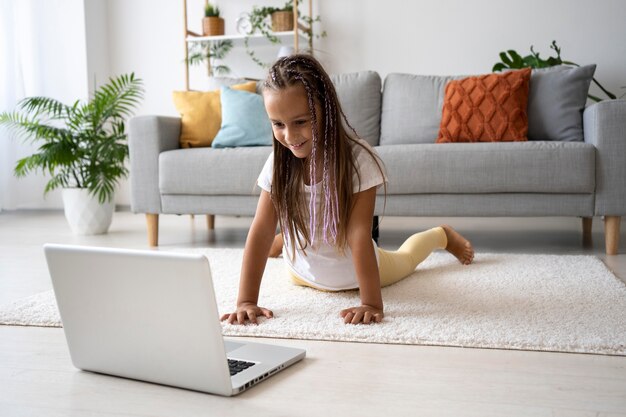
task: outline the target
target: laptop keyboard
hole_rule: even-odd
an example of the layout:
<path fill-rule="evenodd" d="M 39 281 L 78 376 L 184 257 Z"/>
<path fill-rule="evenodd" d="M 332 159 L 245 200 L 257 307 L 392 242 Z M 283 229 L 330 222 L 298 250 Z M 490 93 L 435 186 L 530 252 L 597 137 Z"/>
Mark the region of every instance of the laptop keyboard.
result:
<path fill-rule="evenodd" d="M 251 362 L 228 359 L 228 363 L 231 376 L 235 375 L 240 372 L 247 369 L 255 364 L 255 363 Z"/>

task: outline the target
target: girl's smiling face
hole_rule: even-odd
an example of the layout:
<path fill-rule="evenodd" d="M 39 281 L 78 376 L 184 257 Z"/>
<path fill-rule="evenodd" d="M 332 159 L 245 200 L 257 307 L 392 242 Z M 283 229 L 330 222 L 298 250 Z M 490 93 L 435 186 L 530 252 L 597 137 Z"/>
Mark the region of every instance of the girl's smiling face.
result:
<path fill-rule="evenodd" d="M 298 158 L 307 158 L 312 154 L 313 144 L 312 118 L 308 103 L 306 91 L 300 83 L 280 90 L 266 90 L 263 95 L 266 110 L 272 125 L 273 134 L 280 143 L 287 148 Z M 319 116 L 319 109 L 316 109 Z"/>

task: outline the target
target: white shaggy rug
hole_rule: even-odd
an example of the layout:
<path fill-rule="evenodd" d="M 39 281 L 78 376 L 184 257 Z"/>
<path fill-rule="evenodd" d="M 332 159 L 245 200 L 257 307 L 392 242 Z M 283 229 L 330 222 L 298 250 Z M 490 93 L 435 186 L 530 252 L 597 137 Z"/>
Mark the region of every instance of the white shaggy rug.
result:
<path fill-rule="evenodd" d="M 463 266 L 446 252 L 436 252 L 424 261 L 412 276 L 383 290 L 385 317 L 382 323 L 373 325 L 345 325 L 339 315 L 341 309 L 359 304 L 358 291 L 328 293 L 293 285 L 287 280 L 282 259 L 270 259 L 263 279 L 259 304 L 273 310 L 275 319 L 261 319 L 258 326 L 223 325 L 224 335 L 367 342 L 532 350 L 626 355 L 626 286 L 608 270 L 600 260 L 592 256 L 527 255 L 513 254 L 477 254 L 473 265 Z M 242 254 L 242 249 L 203 249 L 190 251 L 204 253 L 210 260 L 220 313 L 231 312 L 235 305 Z M 49 291 L 0 307 L 0 324 L 43 326 L 61 326 L 53 294 Z"/>

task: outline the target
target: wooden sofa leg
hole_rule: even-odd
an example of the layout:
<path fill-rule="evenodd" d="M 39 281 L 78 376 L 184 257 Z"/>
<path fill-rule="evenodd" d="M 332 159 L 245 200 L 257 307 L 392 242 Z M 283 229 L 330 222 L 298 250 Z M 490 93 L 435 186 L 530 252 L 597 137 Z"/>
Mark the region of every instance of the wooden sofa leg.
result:
<path fill-rule="evenodd" d="M 583 240 L 583 246 L 586 247 L 590 247 L 592 244 L 592 224 L 593 218 L 591 217 L 583 217 L 582 220 L 583 236 L 582 234 Z"/>
<path fill-rule="evenodd" d="M 209 214 L 206 215 L 207 220 L 207 224 L 208 230 L 212 230 L 214 229 L 215 221 L 215 215 Z"/>
<path fill-rule="evenodd" d="M 158 245 L 158 231 L 159 215 L 157 214 L 146 213 L 147 228 L 148 234 L 148 244 L 153 247 Z"/>
<path fill-rule="evenodd" d="M 616 255 L 619 247 L 620 230 L 621 216 L 605 216 L 604 221 L 605 236 L 606 254 L 609 255 Z"/>

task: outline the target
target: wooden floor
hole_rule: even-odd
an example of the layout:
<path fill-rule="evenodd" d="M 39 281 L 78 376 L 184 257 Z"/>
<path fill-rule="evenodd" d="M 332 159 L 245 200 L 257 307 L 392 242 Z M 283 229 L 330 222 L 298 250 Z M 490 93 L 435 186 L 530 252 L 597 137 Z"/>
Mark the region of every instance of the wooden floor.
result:
<path fill-rule="evenodd" d="M 237 397 L 225 398 L 167 387 L 78 371 L 71 364 L 62 329 L 0 326 L 0 416 L 240 416 L 401 416 L 626 416 L 626 357 L 499 350 L 266 339 L 276 343 L 307 348 L 306 359 Z M 18 211 L 0 213 L 0 305 L 51 288 L 41 245 L 48 242 L 134 248 L 147 248 L 144 217 L 126 212 L 116 212 L 110 234 L 80 238 L 71 234 L 60 211 Z M 448 222 L 470 238 L 478 252 L 572 254 L 596 254 L 622 279 L 626 279 L 626 235 L 622 232 L 619 256 L 604 257 L 601 218 L 594 219 L 592 247 L 582 247 L 581 220 L 574 218 L 493 219 L 457 218 L 433 219 L 385 218 L 381 225 L 380 246 L 394 249 L 411 233 Z M 160 249 L 171 247 L 243 247 L 250 218 L 216 217 L 216 230 L 208 233 L 203 216 L 161 216 Z"/>

